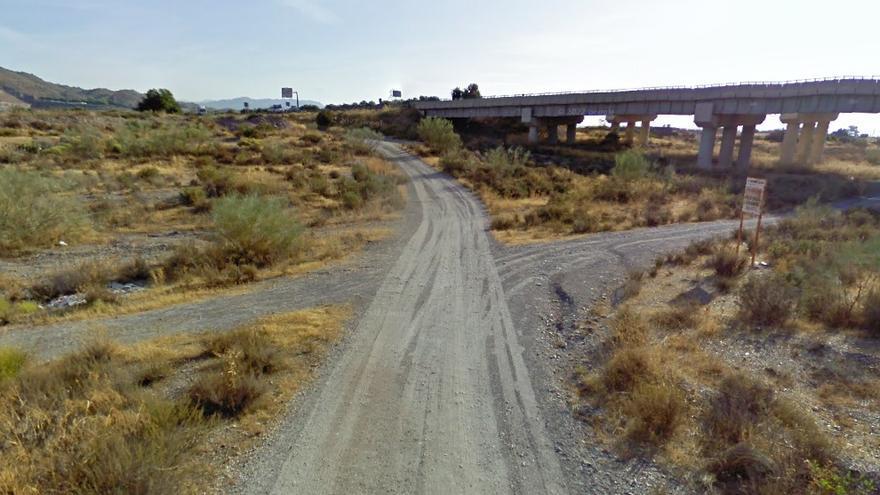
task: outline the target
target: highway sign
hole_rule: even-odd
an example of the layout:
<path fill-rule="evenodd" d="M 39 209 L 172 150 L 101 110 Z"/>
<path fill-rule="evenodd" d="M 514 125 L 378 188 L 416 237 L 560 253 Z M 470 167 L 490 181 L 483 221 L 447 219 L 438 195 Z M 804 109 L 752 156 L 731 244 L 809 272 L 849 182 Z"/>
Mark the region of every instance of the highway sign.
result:
<path fill-rule="evenodd" d="M 766 184 L 766 179 L 747 178 L 743 201 L 742 211 L 751 215 L 761 215 L 764 199 Z"/>
<path fill-rule="evenodd" d="M 293 88 L 283 87 L 281 88 L 282 98 L 293 98 Z"/>

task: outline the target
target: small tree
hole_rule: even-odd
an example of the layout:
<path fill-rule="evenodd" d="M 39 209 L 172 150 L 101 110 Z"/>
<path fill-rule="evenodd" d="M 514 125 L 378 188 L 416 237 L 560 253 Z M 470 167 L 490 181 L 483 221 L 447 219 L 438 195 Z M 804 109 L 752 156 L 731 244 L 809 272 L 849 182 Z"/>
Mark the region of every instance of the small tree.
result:
<path fill-rule="evenodd" d="M 467 88 L 463 91 L 462 98 L 467 99 L 472 99 L 481 98 L 479 87 L 476 83 L 472 83 L 467 86 Z"/>
<path fill-rule="evenodd" d="M 171 92 L 166 89 L 150 89 L 146 94 L 143 100 L 137 106 L 137 111 L 147 111 L 173 113 L 178 113 L 182 110 Z"/>
<path fill-rule="evenodd" d="M 452 91 L 451 95 L 453 100 L 457 100 L 462 99 L 463 92 L 460 87 L 455 87 Z"/>

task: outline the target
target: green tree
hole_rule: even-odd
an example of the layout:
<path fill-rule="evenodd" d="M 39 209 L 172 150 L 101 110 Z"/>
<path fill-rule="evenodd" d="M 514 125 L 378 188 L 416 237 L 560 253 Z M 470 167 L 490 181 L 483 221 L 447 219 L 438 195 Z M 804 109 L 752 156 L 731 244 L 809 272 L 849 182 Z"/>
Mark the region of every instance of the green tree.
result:
<path fill-rule="evenodd" d="M 462 99 L 472 99 L 481 98 L 481 94 L 479 88 L 479 86 L 475 83 L 470 83 L 467 87 L 462 94 Z"/>
<path fill-rule="evenodd" d="M 146 94 L 143 100 L 137 106 L 137 111 L 147 111 L 173 113 L 179 113 L 181 110 L 180 106 L 170 91 L 166 89 L 150 89 Z"/>

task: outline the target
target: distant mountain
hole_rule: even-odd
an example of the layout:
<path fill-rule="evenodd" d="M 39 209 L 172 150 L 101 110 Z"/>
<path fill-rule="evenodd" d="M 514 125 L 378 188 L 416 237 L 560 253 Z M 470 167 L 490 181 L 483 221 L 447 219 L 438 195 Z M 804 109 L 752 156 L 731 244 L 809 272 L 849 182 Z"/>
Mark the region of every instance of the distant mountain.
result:
<path fill-rule="evenodd" d="M 244 108 L 244 103 L 247 102 L 250 109 L 259 109 L 270 108 L 274 105 L 279 105 L 286 106 L 286 102 L 290 102 L 291 105 L 295 105 L 295 100 L 269 99 L 257 99 L 246 97 L 218 100 L 208 100 L 197 103 L 210 109 L 221 110 L 240 110 Z M 320 102 L 309 100 L 299 100 L 300 106 L 307 105 L 315 105 L 319 107 L 324 107 Z"/>
<path fill-rule="evenodd" d="M 144 96 L 135 90 L 125 90 L 115 91 L 107 89 L 85 89 L 47 82 L 34 75 L 24 72 L 17 72 L 0 67 L 0 88 L 6 95 L 19 101 L 37 108 L 48 107 L 134 108 Z"/>

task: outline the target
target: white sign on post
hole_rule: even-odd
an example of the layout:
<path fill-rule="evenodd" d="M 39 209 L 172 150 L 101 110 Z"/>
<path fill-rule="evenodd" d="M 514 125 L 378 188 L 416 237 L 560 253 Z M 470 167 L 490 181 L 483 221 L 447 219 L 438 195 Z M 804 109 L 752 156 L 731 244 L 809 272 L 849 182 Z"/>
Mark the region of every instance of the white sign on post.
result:
<path fill-rule="evenodd" d="M 742 208 L 742 212 L 757 216 L 762 215 L 762 210 L 766 183 L 765 179 L 747 178 Z"/>

